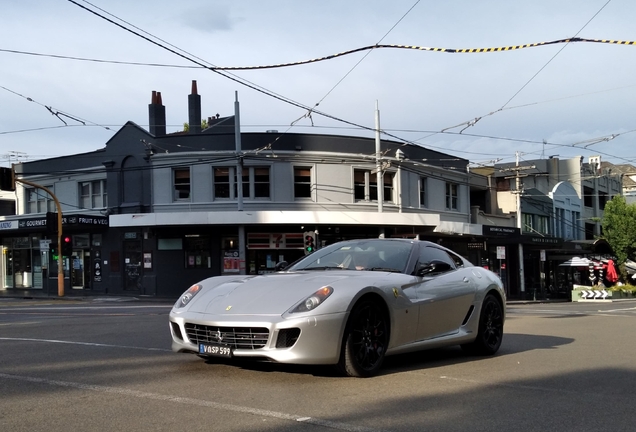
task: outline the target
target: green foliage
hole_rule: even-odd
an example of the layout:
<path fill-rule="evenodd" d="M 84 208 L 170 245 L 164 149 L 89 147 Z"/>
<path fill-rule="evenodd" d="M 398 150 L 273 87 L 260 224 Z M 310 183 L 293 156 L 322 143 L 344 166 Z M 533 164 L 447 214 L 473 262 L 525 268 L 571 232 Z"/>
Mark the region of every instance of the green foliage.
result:
<path fill-rule="evenodd" d="M 624 285 L 615 285 L 606 289 L 610 291 L 620 291 L 626 293 L 631 293 L 631 295 L 636 295 L 636 286 L 630 284 L 626 284 Z"/>
<path fill-rule="evenodd" d="M 208 120 L 206 119 L 202 119 L 201 122 L 201 128 L 202 130 L 207 128 L 208 126 Z M 189 131 L 189 123 L 187 122 L 186 121 L 183 125 L 185 133 Z"/>
<path fill-rule="evenodd" d="M 624 264 L 628 259 L 633 259 L 636 252 L 636 204 L 627 204 L 623 195 L 617 195 L 605 205 L 603 220 L 602 219 L 603 236 L 608 242 L 612 248 L 617 259 L 617 263 L 620 270 L 621 278 L 626 281 L 626 276 Z"/>

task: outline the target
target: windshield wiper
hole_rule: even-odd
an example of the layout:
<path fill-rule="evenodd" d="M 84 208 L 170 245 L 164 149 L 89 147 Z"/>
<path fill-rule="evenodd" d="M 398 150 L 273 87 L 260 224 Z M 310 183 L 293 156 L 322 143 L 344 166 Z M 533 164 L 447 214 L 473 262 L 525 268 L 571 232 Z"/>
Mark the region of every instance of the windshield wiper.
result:
<path fill-rule="evenodd" d="M 401 273 L 401 270 L 396 269 L 392 268 L 374 267 L 370 268 L 367 268 L 363 270 L 372 271 L 379 271 L 392 272 L 396 272 Z"/>
<path fill-rule="evenodd" d="M 307 271 L 312 270 L 342 270 L 346 269 L 341 267 L 335 266 L 321 266 L 317 267 L 309 267 L 301 269 L 298 270 L 303 270 Z"/>

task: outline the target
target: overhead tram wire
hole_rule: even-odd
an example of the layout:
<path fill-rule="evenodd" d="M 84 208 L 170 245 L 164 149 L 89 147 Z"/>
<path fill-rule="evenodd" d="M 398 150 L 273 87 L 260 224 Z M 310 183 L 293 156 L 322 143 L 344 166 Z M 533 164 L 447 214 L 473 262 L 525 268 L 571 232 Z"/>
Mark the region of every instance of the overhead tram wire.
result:
<path fill-rule="evenodd" d="M 208 69 L 222 71 L 242 71 L 284 68 L 305 65 L 339 58 L 359 52 L 380 49 L 399 49 L 454 54 L 499 53 L 529 48 L 540 47 L 558 44 L 583 43 L 591 43 L 635 46 L 636 41 L 586 38 L 575 37 L 536 43 L 498 47 L 474 48 L 438 48 L 414 45 L 392 44 L 377 44 L 360 47 L 334 54 L 312 59 L 277 64 L 244 66 L 184 65 L 157 63 L 137 62 L 91 58 L 53 54 L 40 53 L 28 51 L 5 49 L 0 49 L 0 52 L 81 61 L 127 65 L 157 67 L 193 69 Z M 189 53 L 194 59 L 198 57 Z M 201 59 L 201 61 L 208 63 L 207 61 Z"/>
<path fill-rule="evenodd" d="M 374 45 L 355 49 L 316 59 L 275 65 L 242 67 L 229 67 L 207 66 L 189 57 L 165 46 L 122 25 L 72 0 L 68 1 L 85 10 L 170 52 L 198 65 L 202 68 L 208 69 L 218 73 L 222 70 L 240 70 L 261 69 L 292 66 L 326 60 L 368 49 L 385 48 L 413 49 L 449 53 L 476 53 L 499 52 L 547 45 L 560 43 L 587 42 L 629 45 L 635 45 L 636 41 L 629 41 L 598 39 L 573 38 L 544 42 L 492 48 L 471 48 L 463 49 L 441 48 L 401 45 Z M 312 110 L 304 105 L 255 85 L 246 80 L 237 77 L 233 78 L 225 74 L 221 75 L 247 87 L 292 105 L 328 118 L 354 126 L 364 130 L 374 131 L 374 128 L 361 125 L 316 110 Z M 84 2 L 131 26 L 136 27 L 85 0 Z M 419 145 L 415 142 L 383 132 L 387 135 L 399 140 L 412 144 Z M 164 42 L 152 34 L 151 36 Z M 149 35 L 150 33 L 138 29 Z M 175 47 L 181 51 L 188 52 Z M 189 56 L 196 57 L 192 55 L 188 53 Z"/>
<path fill-rule="evenodd" d="M 230 76 L 202 63 L 202 60 L 196 60 L 191 54 L 186 55 L 166 46 L 123 25 L 103 15 L 80 4 L 74 0 L 68 0 L 68 1 L 85 10 L 147 41 L 180 57 L 233 81 L 278 100 L 303 109 L 305 111 L 311 112 L 333 120 L 354 126 L 364 130 L 375 132 L 375 128 L 362 125 L 316 110 L 270 91 L 259 87 L 238 77 Z M 408 144 L 418 145 L 410 141 L 389 133 L 381 132 L 388 136 Z M 92 5 L 89 1 L 83 0 L 87 3 Z M 114 17 L 114 15 L 108 14 Z"/>
<path fill-rule="evenodd" d="M 367 51 L 367 53 L 351 67 L 347 73 L 339 80 L 332 87 L 319 101 L 315 103 L 312 109 L 299 118 L 293 121 L 285 131 L 281 134 L 271 143 L 267 147 L 271 148 L 275 142 L 279 140 L 281 136 L 282 136 L 290 131 L 292 127 L 296 126 L 297 122 L 304 118 L 309 118 L 313 127 L 314 125 L 313 119 L 311 119 L 311 114 L 312 110 L 319 106 L 354 70 L 367 58 L 371 51 Z M 417 0 L 388 31 L 379 39 L 376 45 L 382 42 L 419 3 L 421 0 Z"/>
<path fill-rule="evenodd" d="M 466 126 L 459 132 L 461 133 L 466 129 L 473 126 L 484 117 L 491 116 L 501 111 L 535 79 L 570 43 L 577 42 L 611 43 L 627 45 L 635 45 L 636 41 L 624 41 L 604 40 L 579 38 L 578 36 L 587 26 L 612 0 L 608 0 L 587 22 L 574 36 L 574 37 L 541 44 L 544 45 L 558 43 L 564 43 L 565 45 L 555 54 L 517 91 L 500 108 L 487 114 L 442 130 L 453 129 L 462 126 Z M 530 46 L 522 46 L 523 49 Z"/>
<path fill-rule="evenodd" d="M 567 42 L 555 55 L 550 58 L 546 64 L 542 67 L 520 88 L 501 108 L 502 109 L 506 107 L 528 84 L 532 81 L 567 47 L 570 43 L 575 41 L 584 40 L 577 37 L 589 24 L 612 0 L 608 0 L 579 30 L 570 41 Z M 631 44 L 633 45 L 633 41 Z"/>
<path fill-rule="evenodd" d="M 205 65 L 202 61 L 185 54 L 179 52 L 175 50 L 135 31 L 103 15 L 80 4 L 74 0 L 67 0 L 71 3 L 109 22 L 114 25 L 139 37 L 161 48 L 178 56 L 235 82 L 258 92 L 306 111 L 311 108 L 293 100 L 263 88 L 238 77 L 226 74 L 214 67 Z M 363 129 L 370 131 L 376 130 L 370 127 L 358 124 L 314 109 L 312 112 L 327 118 Z M 401 140 L 398 136 L 393 138 Z"/>
<path fill-rule="evenodd" d="M 193 63 L 210 70 L 222 76 L 254 90 L 304 110 L 309 110 L 310 108 L 283 96 L 274 93 L 266 89 L 261 88 L 240 78 L 221 73 L 219 68 L 207 66 L 196 60 L 163 45 L 124 26 L 82 5 L 73 0 L 68 1 L 85 10 L 151 43 Z M 612 43 L 627 45 L 635 45 L 636 41 L 621 41 L 577 38 L 533 44 L 496 48 L 454 50 L 454 52 L 462 52 L 466 53 L 479 52 L 493 52 L 504 51 L 558 43 L 583 42 Z M 375 129 L 336 117 L 314 109 L 311 111 L 324 117 L 369 131 L 374 131 Z M 407 144 L 419 145 L 413 142 L 383 131 L 384 134 Z M 388 45 L 386 47 L 396 47 L 413 49 L 416 48 L 430 50 L 447 52 L 443 49 L 434 49 L 423 47 L 411 47 Z M 352 52 L 359 51 L 361 49 L 352 50 Z M 330 56 L 335 57 L 340 55 Z"/>

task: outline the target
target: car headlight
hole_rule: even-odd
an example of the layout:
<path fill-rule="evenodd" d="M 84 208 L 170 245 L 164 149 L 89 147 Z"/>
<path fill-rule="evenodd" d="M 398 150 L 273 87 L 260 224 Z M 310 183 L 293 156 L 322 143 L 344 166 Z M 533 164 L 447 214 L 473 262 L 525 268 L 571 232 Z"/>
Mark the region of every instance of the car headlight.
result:
<path fill-rule="evenodd" d="M 306 312 L 310 311 L 314 309 L 324 302 L 331 294 L 333 292 L 333 288 L 329 286 L 326 286 L 321 288 L 310 296 L 305 299 L 298 304 L 289 311 L 291 313 L 297 313 Z"/>
<path fill-rule="evenodd" d="M 195 284 L 182 294 L 182 295 L 177 301 L 174 306 L 176 308 L 181 308 L 186 306 L 199 291 L 200 293 L 202 286 L 198 284 Z"/>

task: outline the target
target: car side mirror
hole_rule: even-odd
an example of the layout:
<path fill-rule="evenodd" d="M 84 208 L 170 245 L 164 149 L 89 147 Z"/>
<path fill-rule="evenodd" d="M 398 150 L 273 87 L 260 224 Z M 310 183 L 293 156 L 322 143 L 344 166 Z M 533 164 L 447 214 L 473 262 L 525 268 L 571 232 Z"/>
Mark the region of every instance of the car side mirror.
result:
<path fill-rule="evenodd" d="M 449 263 L 437 260 L 434 260 L 430 262 L 423 264 L 419 264 L 416 272 L 417 276 L 424 277 L 422 276 L 446 272 L 452 270 L 452 266 Z"/>
<path fill-rule="evenodd" d="M 288 262 L 286 261 L 282 261 L 275 264 L 274 270 L 278 272 L 283 270 L 288 267 Z"/>

